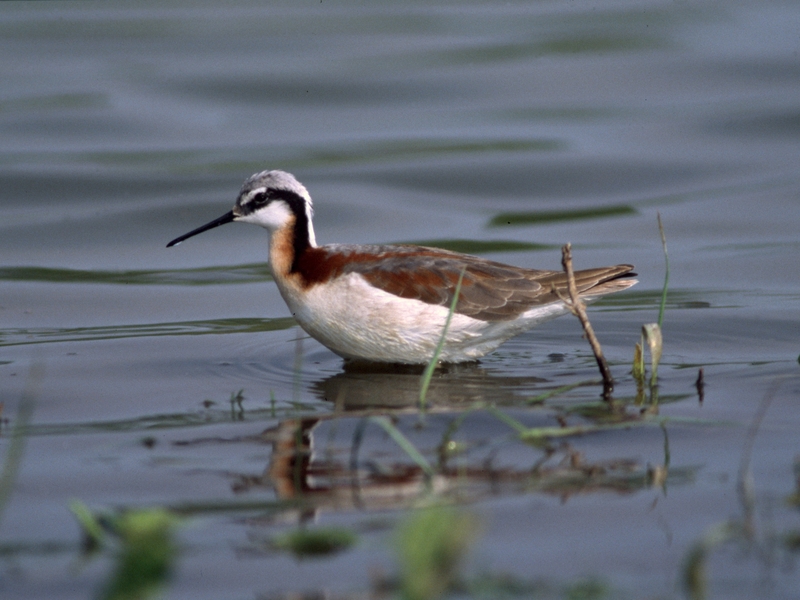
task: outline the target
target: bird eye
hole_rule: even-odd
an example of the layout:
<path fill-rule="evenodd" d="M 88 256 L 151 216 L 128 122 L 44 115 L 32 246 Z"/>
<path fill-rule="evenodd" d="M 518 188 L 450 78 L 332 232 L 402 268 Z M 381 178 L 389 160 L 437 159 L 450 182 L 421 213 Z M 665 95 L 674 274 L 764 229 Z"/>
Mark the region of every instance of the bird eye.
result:
<path fill-rule="evenodd" d="M 253 190 L 248 198 L 244 202 L 250 210 L 256 210 L 268 204 L 271 199 L 271 197 L 267 190 L 263 189 Z"/>

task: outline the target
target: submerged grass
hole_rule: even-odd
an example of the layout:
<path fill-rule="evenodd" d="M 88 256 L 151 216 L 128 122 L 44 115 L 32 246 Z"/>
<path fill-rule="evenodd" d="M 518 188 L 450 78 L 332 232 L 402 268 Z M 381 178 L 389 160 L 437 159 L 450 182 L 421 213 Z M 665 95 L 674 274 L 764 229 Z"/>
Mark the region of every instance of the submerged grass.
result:
<path fill-rule="evenodd" d="M 173 512 L 161 507 L 95 513 L 80 501 L 72 501 L 70 508 L 81 526 L 84 537 L 84 553 L 91 554 L 108 550 L 114 556 L 114 569 L 104 584 L 98 597 L 104 600 L 146 600 L 157 596 L 167 584 L 177 560 L 178 552 L 173 536 L 180 519 Z"/>
<path fill-rule="evenodd" d="M 315 528 L 300 528 L 281 535 L 275 536 L 271 541 L 273 547 L 279 550 L 288 552 L 298 558 L 314 558 L 328 556 L 344 551 L 356 544 L 358 538 L 356 534 L 349 529 L 341 527 L 317 527 Z"/>
<path fill-rule="evenodd" d="M 415 511 L 400 525 L 396 534 L 396 551 L 401 573 L 400 587 L 402 598 L 406 600 L 432 600 L 440 597 L 457 582 L 458 569 L 469 549 L 477 533 L 478 527 L 476 519 L 465 511 L 445 506 L 433 506 Z"/>
<path fill-rule="evenodd" d="M 608 419 L 602 419 L 597 422 L 584 423 L 576 425 L 568 425 L 564 423 L 557 426 L 535 427 L 529 427 L 499 409 L 492 407 L 487 407 L 487 411 L 514 430 L 522 441 L 536 444 L 545 443 L 555 439 L 574 437 L 605 431 L 646 426 L 662 426 L 666 423 L 673 422 L 688 422 L 680 419 L 621 413 L 616 418 Z M 596 403 L 598 413 L 608 415 L 608 407 L 606 403 Z M 710 424 L 706 421 L 701 423 L 691 419 L 691 424 Z"/>
<path fill-rule="evenodd" d="M 682 585 L 687 597 L 691 600 L 706 600 L 708 592 L 708 584 L 707 565 L 708 559 L 713 550 L 723 544 L 737 537 L 741 532 L 731 521 L 713 525 L 708 528 L 697 542 L 692 545 L 685 558 L 682 571 Z"/>

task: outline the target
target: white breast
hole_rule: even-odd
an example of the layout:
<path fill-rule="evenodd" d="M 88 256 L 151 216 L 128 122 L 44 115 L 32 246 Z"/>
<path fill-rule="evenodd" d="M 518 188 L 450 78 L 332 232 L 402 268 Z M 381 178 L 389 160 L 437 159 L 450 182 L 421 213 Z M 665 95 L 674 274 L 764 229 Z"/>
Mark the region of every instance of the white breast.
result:
<path fill-rule="evenodd" d="M 430 360 L 440 339 L 448 312 L 446 307 L 428 304 L 418 300 L 404 299 L 373 287 L 358 274 L 352 273 L 301 292 L 289 282 L 281 278 L 276 278 L 281 293 L 301 327 L 313 337 L 342 357 L 355 359 L 402 363 L 425 363 Z M 541 321 L 563 314 L 564 309 L 557 306 L 537 308 L 514 321 L 486 322 L 455 313 L 452 317 L 445 346 L 440 361 L 453 362 L 477 359 L 496 348 L 503 342 Z"/>

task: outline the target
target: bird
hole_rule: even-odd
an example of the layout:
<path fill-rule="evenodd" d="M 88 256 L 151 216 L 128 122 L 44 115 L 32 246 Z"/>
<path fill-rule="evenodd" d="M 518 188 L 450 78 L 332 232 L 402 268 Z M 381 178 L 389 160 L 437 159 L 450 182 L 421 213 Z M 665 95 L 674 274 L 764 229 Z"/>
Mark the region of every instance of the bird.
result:
<path fill-rule="evenodd" d="M 191 237 L 227 223 L 240 222 L 256 224 L 269 231 L 269 266 L 281 295 L 301 329 L 348 362 L 364 363 L 427 364 L 432 360 L 441 339 L 455 297 L 455 305 L 438 359 L 442 363 L 472 362 L 495 350 L 505 341 L 540 324 L 570 311 L 564 301 L 567 291 L 567 277 L 564 272 L 523 268 L 444 249 L 413 245 L 317 244 L 312 220 L 314 207 L 308 191 L 292 174 L 279 170 L 265 170 L 246 178 L 232 209 L 222 216 L 167 243 L 170 248 Z M 619 265 L 575 271 L 575 279 L 580 298 L 588 303 L 636 284 L 632 265 Z"/>

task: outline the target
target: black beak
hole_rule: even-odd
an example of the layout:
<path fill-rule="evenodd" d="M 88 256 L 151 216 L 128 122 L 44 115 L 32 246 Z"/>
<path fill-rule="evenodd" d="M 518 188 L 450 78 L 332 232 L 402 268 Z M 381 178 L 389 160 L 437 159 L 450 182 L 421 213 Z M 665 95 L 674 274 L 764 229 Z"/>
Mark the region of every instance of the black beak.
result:
<path fill-rule="evenodd" d="M 218 218 L 171 241 L 167 245 L 168 248 L 178 244 L 187 239 L 203 232 L 234 221 L 234 216 L 233 211 L 229 211 L 229 212 Z"/>

